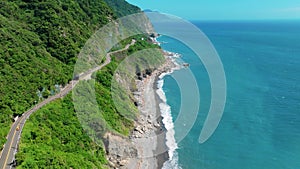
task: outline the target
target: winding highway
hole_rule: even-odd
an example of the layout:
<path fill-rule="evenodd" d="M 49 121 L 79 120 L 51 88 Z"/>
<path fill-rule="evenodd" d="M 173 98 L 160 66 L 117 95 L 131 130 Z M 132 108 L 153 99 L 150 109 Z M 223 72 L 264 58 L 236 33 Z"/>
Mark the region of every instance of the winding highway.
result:
<path fill-rule="evenodd" d="M 7 141 L 0 155 L 0 169 L 9 169 L 13 167 L 15 163 L 15 155 L 17 152 L 18 145 L 21 135 L 24 126 L 26 121 L 30 116 L 32 114 L 45 105 L 59 98 L 61 98 L 68 94 L 75 87 L 79 81 L 80 80 L 72 80 L 69 84 L 64 87 L 59 93 L 44 100 L 29 110 L 22 114 L 22 116 L 17 119 L 13 124 L 7 136 Z M 135 44 L 136 40 L 132 39 L 131 43 L 126 45 L 124 48 L 119 50 L 107 53 L 105 62 L 101 65 L 90 70 L 80 75 L 79 79 L 82 80 L 87 80 L 91 78 L 92 73 L 93 73 L 101 69 L 112 61 L 110 55 L 116 53 L 121 52 L 126 50 L 131 46 Z"/>

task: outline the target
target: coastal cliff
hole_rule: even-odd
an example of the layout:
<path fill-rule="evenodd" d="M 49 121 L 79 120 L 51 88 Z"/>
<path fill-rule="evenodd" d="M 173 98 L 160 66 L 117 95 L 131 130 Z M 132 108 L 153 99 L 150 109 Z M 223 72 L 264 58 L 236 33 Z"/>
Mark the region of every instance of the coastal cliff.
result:
<path fill-rule="evenodd" d="M 158 76 L 165 72 L 169 72 L 178 67 L 170 56 L 164 54 L 165 61 L 161 63 L 158 67 L 147 73 L 146 69 L 135 81 L 136 87 L 136 91 L 132 92 L 137 102 L 139 113 L 136 120 L 134 122 L 134 128 L 131 132 L 128 137 L 118 135 L 108 132 L 104 137 L 106 141 L 105 145 L 110 166 L 113 168 L 135 169 L 154 168 L 161 168 L 164 162 L 168 159 L 167 148 L 165 144 L 165 130 L 162 121 L 161 113 L 158 107 L 160 101 L 156 93 Z"/>
<path fill-rule="evenodd" d="M 35 0 L 9 1 L 1 1 L 0 20 L 1 48 L 0 52 L 1 70 L 0 77 L 4 80 L 0 81 L 1 87 L 0 117 L 1 123 L 0 142 L 3 146 L 14 117 L 19 116 L 24 112 L 50 96 L 58 92 L 59 88 L 65 86 L 73 77 L 72 72 L 77 59 L 78 52 L 88 38 L 100 27 L 117 18 L 135 12 L 140 12 L 139 8 L 132 6 L 123 0 L 113 1 L 105 0 L 87 1 L 77 0 L 72 2 L 67 0 L 60 1 L 50 0 L 40 2 Z M 78 120 L 70 94 L 61 99 L 53 101 L 34 113 L 26 123 L 22 133 L 20 144 L 17 150 L 16 160 L 13 164 L 20 168 L 48 168 L 52 167 L 67 168 L 104 168 L 111 167 L 115 163 L 126 164 L 120 161 L 115 162 L 109 158 L 110 154 L 121 153 L 117 151 L 113 153 L 110 147 L 120 148 L 118 141 L 114 142 L 115 135 L 127 140 L 124 144 L 132 142 L 131 137 L 137 137 L 144 134 L 140 132 L 148 129 L 144 127 L 139 128 L 137 124 L 139 119 L 136 113 L 136 118 L 132 120 L 125 118 L 116 109 L 111 101 L 110 87 L 106 85 L 103 77 L 111 77 L 108 72 L 117 65 L 118 56 L 114 56 L 112 64 L 106 66 L 105 70 L 101 70 L 92 76 L 96 81 L 97 103 L 102 106 L 103 119 L 107 122 L 108 129 L 100 137 L 107 138 L 109 144 L 106 148 L 92 140 Z M 145 38 L 138 40 L 137 44 L 124 53 L 120 52 L 121 60 L 124 54 L 128 55 L 142 49 L 151 48 L 159 48 Z M 139 98 L 135 98 L 133 91 L 126 102 L 138 112 Z M 136 81 L 145 80 L 154 69 L 147 69 L 136 73 Z M 134 146 L 131 150 L 121 150 L 129 153 L 129 157 L 139 157 L 139 149 Z M 118 9 L 117 5 L 109 6 L 117 3 L 127 4 L 126 10 Z M 137 92 L 136 85 L 125 86 L 125 88 Z M 149 128 L 159 128 L 159 122 L 149 124 Z"/>

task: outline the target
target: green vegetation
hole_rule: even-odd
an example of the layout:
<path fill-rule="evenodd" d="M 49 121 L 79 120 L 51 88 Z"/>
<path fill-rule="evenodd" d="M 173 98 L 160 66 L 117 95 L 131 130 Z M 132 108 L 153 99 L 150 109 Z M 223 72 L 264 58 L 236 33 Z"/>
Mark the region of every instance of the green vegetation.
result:
<path fill-rule="evenodd" d="M 123 0 L 103 0 L 113 9 L 114 13 L 118 16 L 116 17 L 120 17 L 128 15 L 135 13 L 138 13 L 142 11 L 137 7 L 130 4 L 127 1 Z"/>
<path fill-rule="evenodd" d="M 129 49 L 123 52 L 116 53 L 112 59 L 111 63 L 96 73 L 96 83 L 95 87 L 98 105 L 103 113 L 103 117 L 109 126 L 116 131 L 125 135 L 128 135 L 133 126 L 133 120 L 138 116 L 138 111 L 135 105 L 136 101 L 132 94 L 136 89 L 135 81 L 138 77 L 136 73 L 141 70 L 144 71 L 145 67 L 151 67 L 154 69 L 161 64 L 164 58 L 158 49 L 159 47 L 153 44 L 146 40 L 148 38 L 144 35 L 139 35 L 134 37 L 134 39 L 137 39 L 135 45 L 130 46 Z M 140 50 L 150 49 L 155 47 L 154 51 L 158 51 L 158 52 L 145 58 L 132 57 L 131 55 Z M 123 83 L 117 83 L 115 77 L 113 77 L 116 73 Z M 131 37 L 130 40 L 124 40 L 121 44 L 125 42 L 130 43 L 131 41 Z M 126 57 L 130 56 L 129 60 Z M 141 59 L 145 59 L 142 62 Z M 130 63 L 127 62 L 131 60 Z"/>
<path fill-rule="evenodd" d="M 43 168 L 104 168 L 107 162 L 105 157 L 105 153 L 104 149 L 95 143 L 87 136 L 77 118 L 72 101 L 71 93 L 63 99 L 57 100 L 47 105 L 32 115 L 25 125 L 22 135 L 22 140 L 16 158 L 18 164 L 18 168 L 26 168 L 28 169 Z"/>
<path fill-rule="evenodd" d="M 117 16 L 109 6 L 102 0 L 24 0 L 1 0 L 0 6 L 0 72 L 0 145 L 4 144 L 6 140 L 5 138 L 9 130 L 13 117 L 22 114 L 40 100 L 36 92 L 46 90 L 42 95 L 46 97 L 53 92 L 55 84 L 64 85 L 72 79 L 73 68 L 78 53 L 88 38 L 98 29 Z"/>
<path fill-rule="evenodd" d="M 18 168 L 97 168 L 104 168 L 108 165 L 105 156 L 105 151 L 101 143 L 88 136 L 87 130 L 96 130 L 97 138 L 102 138 L 104 133 L 108 131 L 119 133 L 127 136 L 133 127 L 133 119 L 138 115 L 136 106 L 134 105 L 132 93 L 123 85 L 118 86 L 118 91 L 123 93 L 123 99 L 117 103 L 126 105 L 124 110 L 126 114 L 131 114 L 133 118 L 124 117 L 124 113 L 117 109 L 112 99 L 111 84 L 115 72 L 126 58 L 126 56 L 131 55 L 133 51 L 137 51 L 138 49 L 157 48 L 159 47 L 146 41 L 139 40 L 131 48 L 131 52 L 127 51 L 119 55 L 118 59 L 114 56 L 109 64 L 92 76 L 96 79 L 95 87 L 97 103 L 100 111 L 95 111 L 93 105 L 88 112 L 95 112 L 100 114 L 89 114 L 93 118 L 86 117 L 92 119 L 85 124 L 80 123 L 77 118 L 78 114 L 74 109 L 73 101 L 70 94 L 63 98 L 50 103 L 33 114 L 27 122 L 23 131 L 19 151 L 16 157 Z M 151 65 L 160 64 L 163 58 L 161 54 L 148 59 L 144 62 Z M 89 84 L 93 82 L 91 80 L 87 81 L 81 81 L 82 84 L 85 83 Z M 77 90 L 81 85 L 79 84 L 74 90 Z M 86 90 L 83 94 L 91 90 L 84 88 Z M 87 124 L 90 126 L 85 126 Z"/>
<path fill-rule="evenodd" d="M 93 86 L 92 82 L 82 82 L 78 84 L 74 90 L 76 98 L 78 115 L 82 121 L 84 127 L 88 132 L 91 135 L 101 139 L 107 130 L 119 133 L 127 136 L 133 127 L 133 120 L 137 118 L 138 112 L 136 105 L 136 101 L 132 94 L 136 90 L 135 81 L 137 78 L 136 72 L 143 70 L 145 63 L 153 67 L 153 69 L 162 63 L 164 58 L 157 46 L 146 40 L 148 38 L 144 35 L 134 36 L 133 38 L 137 40 L 135 45 L 131 46 L 128 50 L 116 53 L 112 57 L 112 61 L 106 66 L 91 76 L 95 79 L 95 83 L 94 87 L 96 92 L 96 99 L 97 103 L 91 104 L 85 104 L 91 101 L 88 96 L 93 97 Z M 137 51 L 143 49 L 147 49 L 151 48 L 155 48 L 156 53 L 145 59 L 143 66 L 141 61 L 137 59 L 136 62 L 131 62 L 131 64 L 127 64 L 127 57 Z M 118 73 L 123 80 L 123 84 L 116 83 L 114 76 L 116 72 Z M 123 42 L 131 43 L 132 38 L 122 41 L 119 45 L 127 46 Z M 95 104 L 97 104 L 100 110 L 95 110 Z M 124 67 L 124 62 L 127 66 L 131 67 Z M 144 37 L 144 41 L 139 37 Z"/>
<path fill-rule="evenodd" d="M 113 100 L 111 96 L 111 81 L 118 64 L 114 59 L 108 66 L 104 67 L 101 71 L 97 72 L 96 77 L 96 83 L 95 87 L 97 102 L 102 113 L 104 119 L 109 126 L 116 131 L 124 135 L 128 135 L 130 131 L 133 127 L 133 123 L 132 119 L 128 119 L 123 116 L 119 113 L 114 104 Z M 130 100 L 123 100 L 127 104 L 131 104 L 130 114 L 137 115 L 137 108 L 132 104 L 134 103 Z M 123 91 L 119 91 L 123 93 L 125 92 Z"/>
<path fill-rule="evenodd" d="M 76 61 L 76 56 L 87 40 L 94 32 L 111 20 L 128 14 L 140 12 L 139 8 L 130 5 L 124 0 L 1 0 L 0 5 L 0 110 L 0 145 L 2 146 L 5 142 L 13 117 L 20 115 L 40 101 L 55 93 L 58 85 L 65 86 L 72 78 L 73 68 Z M 70 94 L 63 98 L 50 103 L 34 113 L 26 123 L 23 131 L 18 153 L 16 157 L 18 168 L 106 168 L 107 163 L 104 148 L 91 139 L 86 131 L 86 126 L 82 126 L 78 120 Z M 91 124 L 104 131 L 113 131 L 124 135 L 128 135 L 133 126 L 133 120 L 137 115 L 137 111 L 131 91 L 136 90 L 131 79 L 123 85 L 131 87 L 115 86 L 116 90 L 122 93 L 122 98 L 119 102 L 122 108 L 118 109 L 114 104 L 110 85 L 114 74 L 118 67 L 127 56 L 137 51 L 148 48 L 157 48 L 157 46 L 148 42 L 145 35 L 133 37 L 139 41 L 127 51 L 115 54 L 112 62 L 100 71 L 93 75 L 96 81 L 95 87 L 97 104 L 99 105 L 100 112 L 99 116 L 105 123 L 104 127 L 99 126 L 99 121 L 92 121 Z M 127 39 L 114 48 L 119 49 L 130 43 L 132 39 Z M 143 71 L 142 67 L 136 66 L 133 74 Z M 129 73 L 124 70 L 125 76 Z M 92 83 L 90 81 L 81 83 Z M 148 63 L 153 64 L 153 60 Z"/>

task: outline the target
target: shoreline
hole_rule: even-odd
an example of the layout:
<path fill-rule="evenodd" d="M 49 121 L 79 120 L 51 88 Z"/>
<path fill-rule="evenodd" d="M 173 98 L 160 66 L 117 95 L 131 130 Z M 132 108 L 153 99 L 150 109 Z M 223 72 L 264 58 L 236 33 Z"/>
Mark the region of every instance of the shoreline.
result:
<path fill-rule="evenodd" d="M 171 130 L 174 132 L 174 126 L 171 113 L 171 108 L 167 103 L 167 99 L 164 91 L 163 90 L 164 81 L 164 77 L 171 74 L 175 71 L 181 69 L 182 67 L 176 60 L 176 58 L 180 57 L 180 54 L 172 52 L 166 51 L 164 49 L 163 53 L 166 59 L 166 65 L 163 65 L 163 70 L 159 70 L 161 71 L 156 75 L 156 79 L 153 87 L 154 87 L 158 109 L 158 112 L 162 122 L 162 127 L 164 131 L 164 138 L 163 142 L 157 141 L 162 144 L 166 147 L 165 150 L 164 154 L 166 154 L 167 158 L 164 158 L 164 162 L 159 165 L 159 169 L 164 168 L 168 166 L 168 162 L 173 160 L 174 150 L 177 149 L 177 144 L 174 135 Z M 165 107 L 168 107 L 170 111 L 166 111 Z M 172 126 L 171 128 L 169 127 Z"/>
<path fill-rule="evenodd" d="M 158 82 L 164 78 L 162 77 L 161 79 L 160 76 L 165 73 L 167 74 L 171 73 L 175 70 L 176 70 L 180 69 L 179 65 L 176 65 L 175 62 L 171 57 L 175 57 L 178 54 L 169 52 L 168 55 L 164 51 L 163 53 L 166 58 L 166 62 L 170 61 L 169 62 L 171 63 L 165 63 L 168 65 L 165 67 L 163 66 L 165 70 L 161 71 L 157 74 L 155 76 L 155 80 L 153 84 L 153 89 L 155 92 L 155 97 L 157 113 L 157 116 L 159 116 L 159 120 L 161 124 L 161 131 L 165 132 L 164 133 L 164 135 L 163 139 L 162 139 L 158 137 L 157 140 L 157 147 L 156 151 L 159 152 L 160 152 L 161 149 L 165 149 L 166 150 L 164 153 L 158 154 L 157 159 L 158 169 L 162 169 L 165 163 L 166 162 L 170 160 L 169 152 L 169 148 L 166 143 L 167 141 L 166 134 L 167 130 L 163 121 L 162 111 L 159 105 L 164 103 L 164 101 L 160 97 L 157 92 L 158 90 Z M 157 132 L 157 134 L 160 134 L 160 132 Z M 170 55 L 171 53 L 172 55 L 172 56 Z"/>
<path fill-rule="evenodd" d="M 111 168 L 128 169 L 159 169 L 163 168 L 164 164 L 172 158 L 172 152 L 170 158 L 170 150 L 173 151 L 174 147 L 170 146 L 170 133 L 168 133 L 169 124 L 165 128 L 164 119 L 166 124 L 169 119 L 161 106 L 165 104 L 165 100 L 158 91 L 162 89 L 158 85 L 164 76 L 169 74 L 176 70 L 181 69 L 181 66 L 176 61 L 178 54 L 162 50 L 162 53 L 165 58 L 165 61 L 149 75 L 139 80 L 135 79 L 137 91 L 133 93 L 139 111 L 139 115 L 134 122 L 134 129 L 129 135 L 129 137 L 124 137 L 116 135 L 112 133 L 107 133 L 105 137 L 107 141 L 106 145 L 107 155 L 107 159 Z"/>
<path fill-rule="evenodd" d="M 137 132 L 141 133 L 145 138 L 154 138 L 150 144 L 155 145 L 151 147 L 152 152 L 148 152 L 146 159 L 142 157 L 140 164 L 140 168 L 147 168 L 151 169 L 153 168 L 157 168 L 161 169 L 165 162 L 169 161 L 169 148 L 167 145 L 167 140 L 166 136 L 167 130 L 163 121 L 162 110 L 161 112 L 160 104 L 166 103 L 162 99 L 157 92 L 158 88 L 158 81 L 162 80 L 161 75 L 164 74 L 163 76 L 171 73 L 175 70 L 182 68 L 176 63 L 174 58 L 178 56 L 178 54 L 170 52 L 162 51 L 165 58 L 165 62 L 150 75 L 145 78 L 141 81 L 136 81 L 138 90 L 140 94 L 139 96 L 135 96 L 137 100 L 142 100 L 138 107 L 142 115 L 138 119 L 138 124 L 135 125 L 135 131 L 131 135 L 133 139 L 131 140 L 137 145 L 146 145 L 144 146 L 140 146 L 140 151 L 144 151 L 149 148 L 149 144 L 144 144 L 148 142 L 144 140 L 135 139 L 138 133 Z M 140 129 L 140 128 L 144 131 L 143 135 Z M 150 109 L 154 110 L 152 113 Z M 151 105 L 148 108 L 147 105 Z M 152 163 L 156 163 L 156 165 Z"/>
<path fill-rule="evenodd" d="M 161 125 L 160 128 L 161 131 L 157 131 L 156 132 L 157 136 L 158 135 L 163 131 L 166 131 L 165 127 L 162 120 L 163 120 L 159 106 L 159 104 L 163 102 L 160 97 L 159 97 L 157 93 L 155 95 L 156 108 L 157 112 L 157 116 L 159 116 L 158 121 L 159 121 Z M 169 160 L 169 156 L 167 151 L 161 154 L 158 154 L 156 158 L 157 160 L 158 169 L 162 169 L 163 166 L 165 162 Z M 164 135 L 163 139 L 159 138 L 157 138 L 157 144 L 156 151 L 158 152 L 162 149 L 168 149 L 168 148 L 166 144 L 166 133 L 164 133 Z M 156 75 L 155 80 L 155 81 L 153 84 L 153 90 L 156 91 L 157 89 L 157 84 L 160 79 L 159 78 L 160 75 Z"/>

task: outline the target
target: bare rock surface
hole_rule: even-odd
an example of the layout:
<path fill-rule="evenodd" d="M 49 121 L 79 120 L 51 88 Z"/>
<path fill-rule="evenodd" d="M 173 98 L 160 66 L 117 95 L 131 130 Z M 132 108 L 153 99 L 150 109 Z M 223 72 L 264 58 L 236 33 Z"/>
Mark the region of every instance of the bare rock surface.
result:
<path fill-rule="evenodd" d="M 136 84 L 138 90 L 133 93 L 137 101 L 138 108 L 140 112 L 139 118 L 135 121 L 135 127 L 128 138 L 117 135 L 110 133 L 105 134 L 106 144 L 106 148 L 108 160 L 111 168 L 118 169 L 153 169 L 160 168 L 165 159 L 158 159 L 161 153 L 165 153 L 166 155 L 167 150 L 165 148 L 165 135 L 163 125 L 162 126 L 160 111 L 158 107 L 159 101 L 156 94 L 156 81 L 158 76 L 162 73 L 171 71 L 175 68 L 179 68 L 179 66 L 175 64 L 173 58 L 168 55 L 165 55 L 166 61 L 161 67 L 154 71 L 149 75 L 140 80 L 136 80 Z M 167 155 L 162 156 L 166 157 Z"/>

